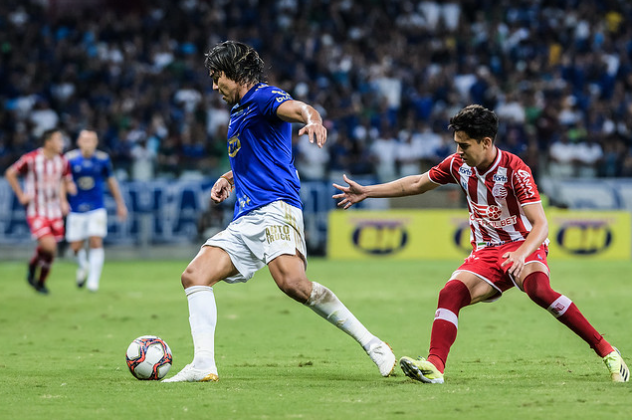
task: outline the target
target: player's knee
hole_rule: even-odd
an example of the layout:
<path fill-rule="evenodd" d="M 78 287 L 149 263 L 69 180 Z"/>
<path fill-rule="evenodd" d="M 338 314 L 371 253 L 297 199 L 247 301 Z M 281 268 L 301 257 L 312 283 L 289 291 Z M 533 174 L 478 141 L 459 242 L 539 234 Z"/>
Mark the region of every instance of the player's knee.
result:
<path fill-rule="evenodd" d="M 309 299 L 311 291 L 311 283 L 306 279 L 302 277 L 287 276 L 277 281 L 277 284 L 280 290 L 293 299 L 299 302 L 304 303 Z"/>
<path fill-rule="evenodd" d="M 449 305 L 459 309 L 468 305 L 471 303 L 471 294 L 467 286 L 462 282 L 458 280 L 451 280 L 446 283 L 439 293 L 439 305 Z"/>
<path fill-rule="evenodd" d="M 196 270 L 190 267 L 187 267 L 181 276 L 181 283 L 184 289 L 194 286 L 203 285 L 199 280 L 199 276 L 196 271 Z"/>

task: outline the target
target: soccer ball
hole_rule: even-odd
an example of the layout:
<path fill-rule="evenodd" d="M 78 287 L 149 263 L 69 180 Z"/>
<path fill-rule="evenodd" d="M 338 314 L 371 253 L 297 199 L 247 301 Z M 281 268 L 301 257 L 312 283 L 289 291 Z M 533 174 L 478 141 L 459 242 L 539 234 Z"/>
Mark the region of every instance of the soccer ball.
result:
<path fill-rule="evenodd" d="M 147 335 L 136 338 L 130 345 L 126 352 L 126 359 L 129 369 L 133 376 L 140 380 L 161 380 L 168 372 L 172 364 L 172 354 L 170 349 L 166 342 L 157 336 Z"/>

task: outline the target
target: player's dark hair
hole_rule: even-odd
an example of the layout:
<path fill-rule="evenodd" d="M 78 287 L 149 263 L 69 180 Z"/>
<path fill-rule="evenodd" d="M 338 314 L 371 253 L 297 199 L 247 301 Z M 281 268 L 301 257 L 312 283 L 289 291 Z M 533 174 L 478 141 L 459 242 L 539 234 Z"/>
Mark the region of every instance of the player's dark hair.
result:
<path fill-rule="evenodd" d="M 52 129 L 48 129 L 43 132 L 40 139 L 41 141 L 41 145 L 44 145 L 53 135 L 54 134 L 60 131 L 58 128 L 50 128 Z"/>
<path fill-rule="evenodd" d="M 209 71 L 212 78 L 215 73 L 224 73 L 225 77 L 240 84 L 258 83 L 263 81 L 264 62 L 253 48 L 243 43 L 235 41 L 226 41 L 217 45 L 208 51 L 205 55 L 205 66 Z"/>
<path fill-rule="evenodd" d="M 470 137 L 480 142 L 484 137 L 490 137 L 494 142 L 498 129 L 498 117 L 494 112 L 480 105 L 468 105 L 451 118 L 448 128 L 453 130 L 454 132 L 461 131 L 465 133 Z"/>

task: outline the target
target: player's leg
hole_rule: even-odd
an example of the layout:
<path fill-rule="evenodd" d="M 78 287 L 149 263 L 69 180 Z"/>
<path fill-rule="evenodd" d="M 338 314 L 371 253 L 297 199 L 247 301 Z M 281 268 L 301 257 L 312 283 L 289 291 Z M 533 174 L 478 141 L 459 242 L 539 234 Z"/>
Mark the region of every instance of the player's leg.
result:
<path fill-rule="evenodd" d="M 88 262 L 87 253 L 84 247 L 85 241 L 88 237 L 87 232 L 87 227 L 85 221 L 85 214 L 72 212 L 66 217 L 66 241 L 69 242 L 77 263 L 76 278 L 76 283 L 79 288 L 84 286 L 87 279 L 89 266 Z"/>
<path fill-rule="evenodd" d="M 296 255 L 285 254 L 280 255 L 268 263 L 269 270 L 278 287 L 291 298 L 309 307 L 316 313 L 354 338 L 364 349 L 378 367 L 382 376 L 388 376 L 393 372 L 396 362 L 396 358 L 389 346 L 370 332 L 337 297 L 330 289 L 318 283 L 309 281 L 306 276 L 305 269 L 305 263 L 296 249 Z"/>
<path fill-rule="evenodd" d="M 459 312 L 464 307 L 490 298 L 498 294 L 497 290 L 477 276 L 467 271 L 457 271 L 440 292 L 431 332 L 429 355 L 427 359 L 423 358 L 415 359 L 408 357 L 401 357 L 400 365 L 405 374 L 414 379 L 427 383 L 444 383 L 443 376 L 447 359 L 450 349 L 457 337 Z"/>
<path fill-rule="evenodd" d="M 104 256 L 103 239 L 98 236 L 91 236 L 89 239 L 88 267 L 89 266 L 86 288 L 90 291 L 95 293 L 98 289 L 101 275 L 104 263 Z"/>
<path fill-rule="evenodd" d="M 39 256 L 38 263 L 40 270 L 38 279 L 35 287 L 37 291 L 43 294 L 48 294 L 49 291 L 45 284 L 51 269 L 57 249 L 57 242 L 55 238 L 52 234 L 48 234 L 39 238 L 38 241 Z"/>
<path fill-rule="evenodd" d="M 221 280 L 234 275 L 238 273 L 229 256 L 224 250 L 213 246 L 203 246 L 197 255 L 189 264 L 180 278 L 187 297 L 190 315 L 189 319 L 194 346 L 194 357 L 193 362 L 189 364 L 173 377 L 163 380 L 163 382 L 202 382 L 218 380 L 217 369 L 214 356 L 214 336 L 217 319 L 217 310 L 212 286 Z"/>
<path fill-rule="evenodd" d="M 104 256 L 103 239 L 107 233 L 107 214 L 105 209 L 97 209 L 86 214 L 86 232 L 89 239 L 89 252 L 88 259 L 89 273 L 87 279 L 87 289 L 95 293 L 98 289 L 101 275 L 104 263 Z"/>
<path fill-rule="evenodd" d="M 618 352 L 588 321 L 573 302 L 567 297 L 553 290 L 550 285 L 549 273 L 547 267 L 540 263 L 535 262 L 526 265 L 523 273 L 517 281 L 518 286 L 537 304 L 548 311 L 556 318 L 583 339 L 603 359 L 611 374 L 612 380 L 616 382 L 628 382 L 630 375 L 629 370 Z"/>

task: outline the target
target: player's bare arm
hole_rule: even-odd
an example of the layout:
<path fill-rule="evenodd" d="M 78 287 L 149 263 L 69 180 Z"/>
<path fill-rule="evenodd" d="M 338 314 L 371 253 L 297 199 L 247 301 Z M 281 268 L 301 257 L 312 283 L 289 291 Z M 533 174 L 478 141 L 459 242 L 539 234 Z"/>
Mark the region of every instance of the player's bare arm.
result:
<path fill-rule="evenodd" d="M 67 199 L 67 194 L 71 193 L 72 194 L 69 190 L 69 185 L 75 186 L 74 194 L 76 194 L 76 187 L 73 181 L 68 182 L 65 180 L 60 183 L 59 196 L 61 210 L 64 217 L 70 213 L 70 207 L 69 203 Z"/>
<path fill-rule="evenodd" d="M 220 176 L 213 186 L 211 192 L 211 199 L 216 203 L 220 203 L 229 197 L 234 187 L 234 182 L 233 175 L 232 171 L 230 171 Z"/>
<path fill-rule="evenodd" d="M 30 195 L 24 193 L 19 183 L 18 178 L 18 174 L 13 168 L 9 167 L 5 172 L 5 177 L 14 191 L 19 202 L 24 206 L 28 205 L 32 198 Z"/>
<path fill-rule="evenodd" d="M 544 210 L 541 203 L 534 203 L 523 206 L 524 213 L 532 226 L 532 229 L 524 242 L 516 251 L 506 253 L 501 257 L 506 260 L 500 266 L 510 265 L 508 272 L 516 278 L 522 280 L 525 264 L 525 258 L 537 250 L 546 239 L 548 235 L 548 224 Z"/>
<path fill-rule="evenodd" d="M 301 101 L 293 100 L 282 103 L 277 109 L 277 116 L 281 119 L 287 122 L 296 122 L 306 124 L 298 132 L 299 135 L 307 134 L 310 143 L 314 143 L 315 139 L 318 146 L 322 148 L 327 139 L 327 130 L 322 123 L 322 119 L 318 111 L 311 106 Z"/>
<path fill-rule="evenodd" d="M 424 174 L 407 176 L 388 183 L 378 184 L 367 186 L 363 186 L 352 180 L 345 175 L 342 176 L 349 186 L 345 187 L 334 183 L 333 186 L 343 192 L 332 196 L 335 199 L 340 199 L 337 205 L 346 209 L 357 203 L 362 201 L 366 198 L 380 198 L 399 197 L 422 194 L 440 186 L 431 181 L 427 173 Z"/>
<path fill-rule="evenodd" d="M 125 204 L 122 197 L 118 183 L 115 177 L 111 176 L 107 180 L 108 187 L 117 205 L 117 216 L 120 221 L 126 220 L 128 212 Z"/>

